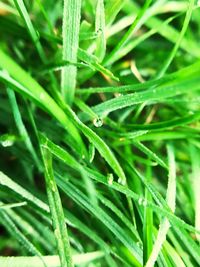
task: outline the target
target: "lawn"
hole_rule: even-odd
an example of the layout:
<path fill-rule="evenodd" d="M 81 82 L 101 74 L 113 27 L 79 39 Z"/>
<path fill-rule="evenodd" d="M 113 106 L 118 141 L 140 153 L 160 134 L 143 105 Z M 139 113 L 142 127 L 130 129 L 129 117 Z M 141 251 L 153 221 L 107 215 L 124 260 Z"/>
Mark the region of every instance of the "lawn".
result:
<path fill-rule="evenodd" d="M 115 267 L 119 266 L 128 267 L 200 267 L 200 83 L 200 1 L 132 0 L 6 0 L 0 2 L 0 267 Z"/>

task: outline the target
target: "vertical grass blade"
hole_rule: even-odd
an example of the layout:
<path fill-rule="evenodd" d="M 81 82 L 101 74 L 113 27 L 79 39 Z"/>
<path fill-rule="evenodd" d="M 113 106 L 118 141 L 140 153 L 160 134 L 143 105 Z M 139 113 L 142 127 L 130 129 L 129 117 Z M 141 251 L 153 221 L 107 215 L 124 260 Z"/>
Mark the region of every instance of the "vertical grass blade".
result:
<path fill-rule="evenodd" d="M 95 30 L 98 34 L 98 36 L 96 42 L 96 53 L 95 53 L 100 62 L 102 61 L 105 55 L 106 49 L 106 45 L 105 28 L 105 17 L 104 4 L 104 0 L 99 0 L 97 1 L 96 12 L 95 29 Z"/>
<path fill-rule="evenodd" d="M 193 183 L 194 201 L 195 219 L 195 228 L 198 230 L 200 230 L 200 192 L 199 194 L 200 186 L 200 162 L 199 149 L 192 145 L 191 145 L 190 149 L 192 165 L 192 179 Z M 196 236 L 199 242 L 200 242 L 200 235 L 198 234 L 196 234 Z"/>
<path fill-rule="evenodd" d="M 69 239 L 65 222 L 63 210 L 61 201 L 57 187 L 54 177 L 52 165 L 52 156 L 50 152 L 46 147 L 43 139 L 41 137 L 41 147 L 42 155 L 44 163 L 45 171 L 45 179 L 48 198 L 50 210 L 52 218 L 52 223 L 53 225 L 55 238 L 57 242 L 58 251 L 60 259 L 61 267 L 72 267 L 73 265 L 70 246 Z"/>
<path fill-rule="evenodd" d="M 81 13 L 81 0 L 64 0 L 63 16 L 63 20 L 62 33 L 63 43 L 62 58 L 67 61 L 75 63 L 77 62 L 77 52 L 79 45 L 79 33 Z M 76 83 L 77 71 L 77 67 L 74 65 L 69 65 L 62 68 L 61 75 L 61 88 L 62 94 L 67 104 L 72 104 L 74 98 Z"/>
<path fill-rule="evenodd" d="M 141 10 L 138 15 L 133 22 L 133 23 L 125 34 L 122 38 L 117 45 L 108 56 L 109 57 L 105 58 L 104 64 L 107 65 L 111 64 L 113 59 L 114 55 L 120 51 L 121 49 L 127 42 L 133 34 L 137 28 L 136 27 L 138 23 L 144 15 L 150 4 L 151 4 L 152 0 L 146 0 L 144 5 L 142 9 Z"/>
<path fill-rule="evenodd" d="M 143 233 L 143 265 L 145 265 L 152 251 L 153 243 L 153 212 L 151 208 L 147 206 L 145 206 L 144 209 L 144 214 Z M 150 182 L 151 180 L 152 175 L 152 171 L 151 166 L 148 166 L 146 171 L 147 181 Z M 149 202 L 150 201 L 152 201 L 152 198 L 150 192 L 145 187 L 145 200 Z"/>
<path fill-rule="evenodd" d="M 167 148 L 168 153 L 169 175 L 167 191 L 166 198 L 167 203 L 173 212 L 175 211 L 176 195 L 176 165 L 175 160 L 173 147 L 170 145 L 168 145 Z M 164 218 L 161 222 L 156 240 L 154 244 L 152 252 L 145 266 L 146 267 L 153 267 L 156 261 L 161 250 L 163 244 L 166 239 L 167 233 L 170 227 L 170 223 L 168 219 Z"/>
<path fill-rule="evenodd" d="M 190 0 L 189 3 L 188 9 L 186 13 L 185 20 L 184 20 L 182 29 L 176 43 L 175 44 L 171 52 L 168 57 L 159 73 L 158 72 L 157 78 L 162 77 L 165 73 L 173 60 L 173 59 L 175 56 L 177 51 L 180 46 L 181 42 L 182 41 L 188 27 L 192 14 L 192 13 L 194 6 L 194 0 Z"/>
<path fill-rule="evenodd" d="M 32 40 L 42 61 L 45 62 L 45 56 L 44 51 L 39 40 L 39 38 L 40 38 L 33 25 L 30 18 L 23 0 L 14 0 L 16 6 L 19 13 L 23 19 L 26 26 L 28 30 Z"/>
<path fill-rule="evenodd" d="M 24 124 L 21 116 L 20 112 L 15 95 L 14 91 L 8 88 L 7 91 L 9 98 L 15 121 L 20 134 L 24 141 L 33 158 L 34 161 L 39 170 L 41 169 L 41 164 L 33 146 L 31 140 Z"/>

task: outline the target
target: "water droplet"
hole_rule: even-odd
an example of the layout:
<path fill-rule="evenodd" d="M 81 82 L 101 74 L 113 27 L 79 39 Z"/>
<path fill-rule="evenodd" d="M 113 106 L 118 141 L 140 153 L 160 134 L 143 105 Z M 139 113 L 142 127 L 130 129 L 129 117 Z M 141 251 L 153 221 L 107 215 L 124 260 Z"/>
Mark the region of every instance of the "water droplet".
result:
<path fill-rule="evenodd" d="M 107 176 L 107 178 L 108 184 L 112 185 L 113 181 L 114 178 L 112 173 L 109 173 Z"/>
<path fill-rule="evenodd" d="M 103 124 L 103 120 L 100 118 L 95 118 L 93 121 L 94 126 L 97 127 L 97 128 L 102 126 Z"/>
<path fill-rule="evenodd" d="M 85 155 L 84 154 L 80 157 L 83 159 L 85 159 Z"/>
<path fill-rule="evenodd" d="M 126 180 L 121 178 L 118 178 L 118 183 L 122 185 L 126 185 Z"/>
<path fill-rule="evenodd" d="M 13 145 L 14 143 L 14 141 L 12 140 L 3 140 L 5 141 L 1 141 L 1 145 L 4 147 L 9 147 Z"/>

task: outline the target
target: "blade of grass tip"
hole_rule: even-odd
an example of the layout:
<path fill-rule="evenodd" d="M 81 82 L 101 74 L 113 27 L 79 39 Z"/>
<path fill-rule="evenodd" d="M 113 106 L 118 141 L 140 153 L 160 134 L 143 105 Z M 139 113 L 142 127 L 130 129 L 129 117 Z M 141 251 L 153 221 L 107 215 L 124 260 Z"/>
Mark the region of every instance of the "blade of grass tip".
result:
<path fill-rule="evenodd" d="M 123 37 L 117 45 L 105 59 L 103 63 L 105 64 L 103 65 L 108 65 L 112 63 L 112 57 L 121 50 L 121 49 L 127 42 L 137 29 L 137 25 L 138 23 L 141 19 L 145 13 L 152 1 L 153 0 L 146 0 L 143 7 L 140 11 L 138 15 L 131 26 L 130 27 Z"/>
<path fill-rule="evenodd" d="M 190 0 L 189 2 L 188 9 L 186 13 L 185 19 L 184 20 L 182 29 L 176 42 L 171 52 L 165 62 L 163 66 L 159 72 L 156 76 L 156 78 L 159 78 L 163 76 L 172 62 L 177 52 L 179 47 L 180 47 L 181 41 L 182 41 L 188 27 L 189 23 L 191 19 L 192 14 L 194 6 L 194 0 Z"/>
<path fill-rule="evenodd" d="M 96 40 L 96 49 L 95 54 L 99 61 L 100 62 L 102 61 L 105 55 L 106 51 L 106 45 L 105 28 L 105 17 L 104 4 L 104 0 L 97 0 L 96 11 L 95 28 L 95 30 L 98 34 L 98 36 Z"/>
<path fill-rule="evenodd" d="M 63 20 L 62 33 L 63 43 L 62 56 L 63 60 L 69 61 L 77 63 L 77 53 L 79 45 L 79 33 L 81 13 L 81 0 L 64 0 L 63 15 Z M 61 73 L 61 92 L 67 104 L 72 104 L 74 98 L 76 83 L 77 71 L 77 67 L 74 65 L 69 65 L 62 68 Z"/>
<path fill-rule="evenodd" d="M 0 209 L 9 209 L 17 207 L 21 207 L 22 206 L 27 205 L 27 202 L 21 202 L 17 203 L 5 204 L 0 204 Z"/>
<path fill-rule="evenodd" d="M 168 169 L 168 167 L 164 161 L 158 156 L 157 155 L 157 154 L 153 152 L 147 147 L 143 144 L 138 141 L 134 141 L 133 144 L 145 154 L 151 159 L 155 160 L 159 165 L 166 169 Z"/>
<path fill-rule="evenodd" d="M 107 1 L 105 8 L 105 14 L 106 26 L 108 26 L 112 24 L 115 19 L 117 15 L 120 11 L 125 3 L 125 1 L 123 0 L 109 0 L 111 1 Z"/>
<path fill-rule="evenodd" d="M 79 60 L 83 61 L 84 62 L 93 70 L 98 71 L 114 80 L 119 81 L 119 78 L 115 76 L 114 75 L 111 71 L 107 69 L 99 63 L 98 58 L 95 56 L 90 54 L 86 51 L 80 48 L 78 50 L 78 56 Z"/>
<path fill-rule="evenodd" d="M 173 145 L 167 145 L 168 158 L 169 170 L 169 175 L 167 191 L 166 198 L 166 202 L 173 212 L 175 211 L 176 195 L 176 166 L 174 154 L 174 150 L 172 146 Z M 170 227 L 170 223 L 167 218 L 165 218 L 161 221 L 157 237 L 154 244 L 153 249 L 147 262 L 145 266 L 146 267 L 153 267 L 156 261 L 163 244 L 166 239 L 167 233 Z"/>
<path fill-rule="evenodd" d="M 17 102 L 14 91 L 12 89 L 8 88 L 7 87 L 7 91 L 9 98 L 15 121 L 17 127 L 20 133 L 20 134 L 24 141 L 34 160 L 39 170 L 41 170 L 41 164 L 33 146 L 30 138 L 25 126 L 23 122 L 19 108 Z"/>
<path fill-rule="evenodd" d="M 60 197 L 53 173 L 52 160 L 52 155 L 48 148 L 45 145 L 45 141 L 42 137 L 40 138 L 41 144 L 41 149 L 45 170 L 45 177 L 46 187 L 48 198 L 50 210 L 52 218 L 52 222 L 54 230 L 54 233 L 58 248 L 58 251 L 60 259 L 61 267 L 72 267 L 74 266 L 72 260 L 70 245 L 66 224 L 65 223 L 64 214 Z"/>
<path fill-rule="evenodd" d="M 200 196 L 199 192 L 200 186 L 200 162 L 199 149 L 192 145 L 190 145 L 190 150 L 192 165 L 192 177 L 193 185 L 194 199 L 195 221 L 195 228 L 198 230 L 200 230 L 200 208 L 199 210 L 200 204 Z M 200 243 L 200 235 L 196 234 L 197 239 Z"/>
<path fill-rule="evenodd" d="M 99 119 L 98 115 L 87 105 L 79 98 L 75 98 L 74 103 L 77 107 L 89 116 L 92 121 L 97 120 Z"/>

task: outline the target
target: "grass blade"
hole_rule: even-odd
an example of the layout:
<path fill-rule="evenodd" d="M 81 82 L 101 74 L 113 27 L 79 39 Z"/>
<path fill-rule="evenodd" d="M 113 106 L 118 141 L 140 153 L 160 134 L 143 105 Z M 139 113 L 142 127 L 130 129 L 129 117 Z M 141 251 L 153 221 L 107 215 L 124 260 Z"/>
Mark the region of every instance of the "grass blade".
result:
<path fill-rule="evenodd" d="M 11 105 L 12 108 L 15 121 L 21 136 L 24 141 L 34 160 L 39 170 L 41 169 L 41 164 L 33 146 L 28 133 L 23 122 L 18 106 L 14 91 L 8 88 L 7 91 Z"/>
<path fill-rule="evenodd" d="M 20 266 L 23 267 L 35 267 L 35 266 L 39 267 L 43 267 L 44 265 L 38 257 L 30 256 L 17 256 L 13 257 L 0 257 L 0 266 L 3 267 L 11 267 L 9 266 L 16 267 Z M 74 263 L 78 266 L 84 264 L 88 264 L 104 256 L 104 254 L 100 251 L 97 251 L 93 252 L 82 254 L 73 255 L 73 259 Z M 60 263 L 59 257 L 57 255 L 54 255 L 50 256 L 43 256 L 42 258 L 46 265 L 46 266 L 51 267 L 58 267 Z"/>
<path fill-rule="evenodd" d="M 72 267 L 73 265 L 70 246 L 69 239 L 67 231 L 67 228 L 65 223 L 61 200 L 59 194 L 56 183 L 54 177 L 52 166 L 52 159 L 51 152 L 45 146 L 45 141 L 41 139 L 41 148 L 45 169 L 45 176 L 46 186 L 49 204 L 50 210 L 52 216 L 52 220 L 54 231 L 55 238 L 57 242 L 58 250 L 60 259 L 61 267 Z"/>
<path fill-rule="evenodd" d="M 173 212 L 175 211 L 176 191 L 176 168 L 173 147 L 168 145 L 167 150 L 168 148 L 169 166 L 169 173 L 168 186 L 167 191 L 166 200 L 169 206 Z M 170 227 L 170 222 L 165 217 L 161 222 L 158 233 L 156 241 L 155 241 L 153 249 L 147 262 L 145 266 L 146 267 L 153 267 L 156 261 L 163 244 L 166 239 L 166 236 L 168 231 Z"/>
<path fill-rule="evenodd" d="M 99 35 L 97 38 L 96 43 L 96 53 L 95 51 L 96 56 L 99 60 L 100 63 L 103 59 L 105 55 L 106 51 L 106 45 L 105 28 L 105 19 L 104 4 L 104 0 L 97 0 L 96 12 L 95 29 L 96 32 L 100 34 Z"/>
<path fill-rule="evenodd" d="M 79 45 L 79 30 L 80 26 L 81 8 L 81 0 L 64 0 L 63 17 L 62 35 L 63 41 L 62 59 L 66 61 L 77 63 L 77 53 Z M 69 65 L 62 68 L 61 75 L 61 88 L 62 94 L 67 104 L 72 104 L 73 102 L 75 91 L 76 84 L 77 68 L 75 65 Z"/>

